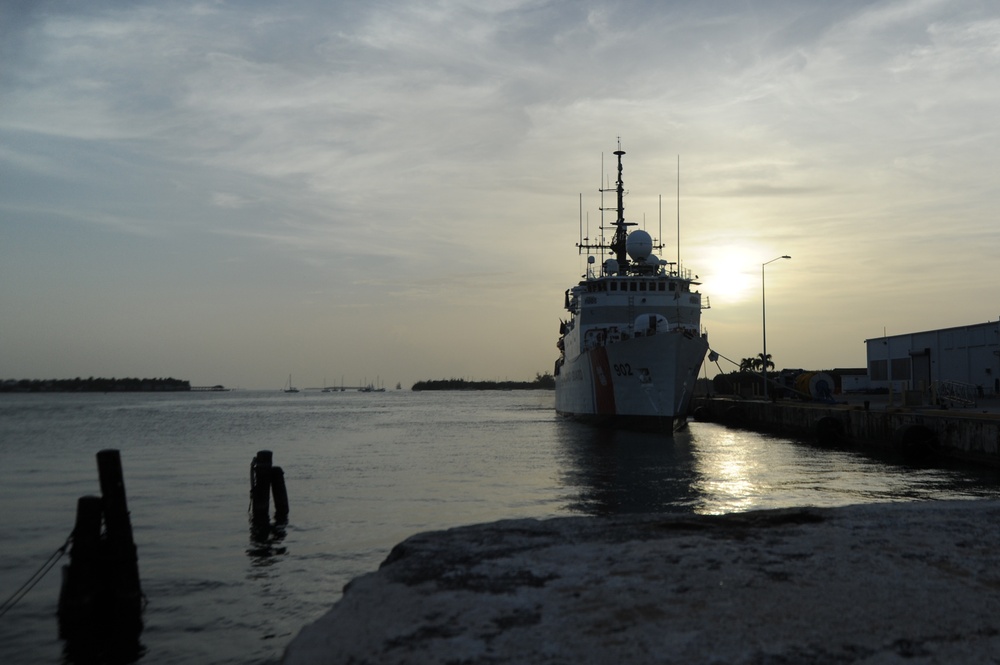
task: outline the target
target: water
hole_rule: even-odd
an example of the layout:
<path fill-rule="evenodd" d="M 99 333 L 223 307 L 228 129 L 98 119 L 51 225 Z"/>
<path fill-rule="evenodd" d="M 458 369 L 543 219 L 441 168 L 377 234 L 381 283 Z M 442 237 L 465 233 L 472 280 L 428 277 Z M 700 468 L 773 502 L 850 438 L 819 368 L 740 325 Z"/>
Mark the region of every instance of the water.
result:
<path fill-rule="evenodd" d="M 345 582 L 377 567 L 395 543 L 416 532 L 504 518 L 661 511 L 715 513 L 800 505 L 831 506 L 859 503 L 1000 496 L 1000 478 L 995 471 L 957 465 L 917 466 L 852 450 L 826 450 L 794 441 L 695 422 L 671 441 L 658 435 L 598 430 L 556 418 L 551 392 L 433 393 L 321 393 L 237 392 L 174 394 L 1 395 L 0 408 L 0 601 L 12 594 L 69 537 L 79 496 L 99 493 L 95 453 L 104 448 L 120 449 L 144 592 L 148 598 L 140 663 L 278 663 L 285 646 L 301 627 L 322 615 L 338 598 Z M 0 663 L 64 663 L 55 614 L 60 582 L 57 568 L 0 620 Z M 261 448 L 274 451 L 274 463 L 284 468 L 291 509 L 289 524 L 264 542 L 253 538 L 247 519 L 250 461 Z"/>

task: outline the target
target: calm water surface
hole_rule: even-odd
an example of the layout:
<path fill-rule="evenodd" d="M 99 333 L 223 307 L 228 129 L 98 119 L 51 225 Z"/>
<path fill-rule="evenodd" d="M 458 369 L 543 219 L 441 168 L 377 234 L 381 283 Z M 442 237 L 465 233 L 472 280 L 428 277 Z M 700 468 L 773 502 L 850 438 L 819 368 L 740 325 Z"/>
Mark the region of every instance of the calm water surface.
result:
<path fill-rule="evenodd" d="M 99 493 L 95 454 L 106 447 L 120 449 L 144 593 L 148 597 L 140 663 L 277 663 L 286 644 L 303 625 L 318 618 L 339 598 L 342 586 L 355 576 L 376 569 L 393 545 L 415 532 L 506 518 L 651 512 L 720 513 L 760 508 L 1000 496 L 997 472 L 965 466 L 915 466 L 850 450 L 825 450 L 803 443 L 700 423 L 673 437 L 590 429 L 555 417 L 552 392 L 432 393 L 320 393 L 235 392 L 150 395 L 0 395 L 0 596 L 5 601 L 66 539 L 73 526 L 77 497 Z M 64 663 L 55 614 L 60 582 L 57 568 L 0 620 L 0 663 Z M 284 468 L 291 509 L 288 525 L 265 540 L 254 538 L 248 525 L 249 463 L 261 448 L 274 451 L 274 463 Z"/>

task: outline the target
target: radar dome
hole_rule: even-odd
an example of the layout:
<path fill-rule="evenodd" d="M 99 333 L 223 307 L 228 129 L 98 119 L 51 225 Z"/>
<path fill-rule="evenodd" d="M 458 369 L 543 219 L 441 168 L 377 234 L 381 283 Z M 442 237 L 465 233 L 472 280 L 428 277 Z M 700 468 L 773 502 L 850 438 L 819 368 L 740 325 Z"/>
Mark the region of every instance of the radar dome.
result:
<path fill-rule="evenodd" d="M 649 254 L 645 260 L 646 265 L 659 267 L 660 263 L 660 259 L 654 254 Z"/>
<path fill-rule="evenodd" d="M 644 261 L 646 257 L 650 255 L 652 251 L 652 240 L 650 235 L 646 232 L 642 230 L 635 230 L 628 235 L 626 242 L 626 250 L 629 256 L 635 261 Z"/>
<path fill-rule="evenodd" d="M 612 258 L 608 258 L 604 263 L 605 273 L 611 275 L 619 273 L 619 265 L 617 260 Z"/>

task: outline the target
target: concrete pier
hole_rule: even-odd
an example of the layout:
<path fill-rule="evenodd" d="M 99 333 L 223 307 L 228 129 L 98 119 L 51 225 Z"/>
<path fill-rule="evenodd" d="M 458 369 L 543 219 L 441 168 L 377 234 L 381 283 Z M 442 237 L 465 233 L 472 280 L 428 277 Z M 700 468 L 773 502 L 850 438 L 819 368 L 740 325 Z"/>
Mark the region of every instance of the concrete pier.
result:
<path fill-rule="evenodd" d="M 416 535 L 398 545 L 378 571 L 353 580 L 331 612 L 301 631 L 285 650 L 285 665 L 333 663 L 376 664 L 428 663 L 602 665 L 606 663 L 711 664 L 975 664 L 1000 662 L 1000 502 L 972 501 L 867 505 L 828 509 L 801 508 L 713 516 L 669 515 L 505 521 Z"/>
<path fill-rule="evenodd" d="M 823 442 L 843 441 L 865 445 L 890 446 L 909 452 L 938 455 L 1000 465 L 1000 404 L 989 403 L 965 409 L 941 409 L 892 405 L 886 396 L 855 396 L 840 403 L 828 404 L 790 400 L 766 401 L 720 397 L 696 398 L 693 404 L 696 419 L 725 423 L 729 425 L 790 435 L 816 438 Z"/>

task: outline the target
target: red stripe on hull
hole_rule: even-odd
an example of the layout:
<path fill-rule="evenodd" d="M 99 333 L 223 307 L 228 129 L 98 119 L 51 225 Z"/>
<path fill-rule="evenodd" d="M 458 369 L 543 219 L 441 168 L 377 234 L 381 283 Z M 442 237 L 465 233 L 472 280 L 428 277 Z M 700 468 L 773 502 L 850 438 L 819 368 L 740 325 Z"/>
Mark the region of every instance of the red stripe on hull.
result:
<path fill-rule="evenodd" d="M 612 374 L 606 348 L 598 347 L 591 350 L 589 354 L 593 378 L 596 414 L 611 415 L 616 414 L 616 406 Z"/>

